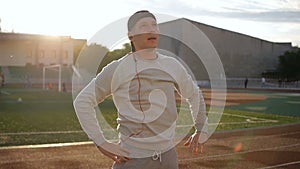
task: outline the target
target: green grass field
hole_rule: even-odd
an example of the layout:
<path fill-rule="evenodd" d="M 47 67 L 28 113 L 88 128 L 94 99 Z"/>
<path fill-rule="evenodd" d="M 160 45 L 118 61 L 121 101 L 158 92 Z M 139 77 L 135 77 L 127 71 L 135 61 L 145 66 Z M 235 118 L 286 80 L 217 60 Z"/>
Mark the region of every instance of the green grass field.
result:
<path fill-rule="evenodd" d="M 300 93 L 290 93 L 280 92 L 262 91 L 258 91 L 246 90 L 248 91 L 242 90 L 236 90 L 233 92 L 243 92 L 267 95 L 268 99 L 261 101 L 257 102 L 253 102 L 237 105 L 229 106 L 226 108 L 238 110 L 252 111 L 264 113 L 281 115 L 294 116 L 300 117 Z"/>
<path fill-rule="evenodd" d="M 37 144 L 86 141 L 89 140 L 81 128 L 72 105 L 72 96 L 71 92 L 64 92 L 60 93 L 55 91 L 44 91 L 37 89 L 10 88 L 6 87 L 1 89 L 0 102 L 0 146 L 26 145 Z M 265 112 L 247 109 L 248 105 L 239 105 L 240 107 L 229 106 L 225 108 L 220 124 L 218 126 L 217 130 L 228 130 L 263 126 L 267 126 L 291 123 L 300 121 L 300 116 L 286 116 L 269 112 Z M 99 107 L 105 119 L 111 126 L 116 127 L 116 119 L 117 117 L 116 110 L 111 99 L 108 99 L 99 105 Z M 279 103 L 266 100 L 264 101 L 269 103 L 265 104 L 258 102 L 250 103 L 256 105 L 275 106 Z M 289 107 L 287 104 L 285 107 L 281 107 L 282 111 L 289 112 Z M 293 98 L 296 96 L 293 96 L 292 103 L 296 103 L 300 98 Z M 22 97 L 22 102 L 17 100 Z M 287 101 L 285 97 L 281 99 Z"/>

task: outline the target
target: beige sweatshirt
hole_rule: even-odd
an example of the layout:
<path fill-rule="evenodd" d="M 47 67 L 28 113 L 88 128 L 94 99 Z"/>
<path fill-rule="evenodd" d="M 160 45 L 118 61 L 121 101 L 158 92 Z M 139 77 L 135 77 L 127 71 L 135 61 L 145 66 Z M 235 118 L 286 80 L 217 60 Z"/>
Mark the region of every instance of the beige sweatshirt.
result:
<path fill-rule="evenodd" d="M 121 146 L 125 147 L 130 150 L 130 157 L 134 158 L 151 156 L 155 152 L 167 151 L 174 146 L 172 140 L 175 135 L 176 122 L 178 115 L 174 90 L 177 90 L 180 95 L 188 101 L 195 126 L 197 131 L 202 131 L 207 133 L 207 121 L 205 103 L 201 92 L 185 69 L 175 58 L 162 55 L 158 53 L 156 59 L 149 60 L 140 58 L 135 54 L 127 55 L 120 59 L 109 64 L 79 93 L 74 102 L 75 110 L 81 125 L 83 129 L 87 134 L 97 145 L 101 145 L 106 141 L 97 120 L 94 108 L 108 96 L 112 95 L 114 103 L 118 112 L 118 129 Z"/>

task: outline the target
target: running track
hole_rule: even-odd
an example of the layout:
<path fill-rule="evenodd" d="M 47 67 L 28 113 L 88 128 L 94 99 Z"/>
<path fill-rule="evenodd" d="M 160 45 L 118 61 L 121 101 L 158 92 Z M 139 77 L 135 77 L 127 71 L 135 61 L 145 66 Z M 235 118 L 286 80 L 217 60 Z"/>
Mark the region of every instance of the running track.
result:
<path fill-rule="evenodd" d="M 286 168 L 290 169 L 295 168 L 300 168 L 300 123 L 295 124 L 255 129 L 247 129 L 215 133 L 206 144 L 204 153 L 197 156 L 189 154 L 186 148 L 181 145 L 176 146 L 179 158 L 179 166 L 183 169 L 194 169 L 201 168 L 205 169 L 218 168 L 231 168 L 229 169 L 240 168 Z M 83 143 L 78 145 L 44 145 L 24 147 L 4 147 L 0 148 L 0 168 L 16 168 L 29 169 L 72 168 L 110 168 L 112 161 L 103 156 L 91 143 Z"/>

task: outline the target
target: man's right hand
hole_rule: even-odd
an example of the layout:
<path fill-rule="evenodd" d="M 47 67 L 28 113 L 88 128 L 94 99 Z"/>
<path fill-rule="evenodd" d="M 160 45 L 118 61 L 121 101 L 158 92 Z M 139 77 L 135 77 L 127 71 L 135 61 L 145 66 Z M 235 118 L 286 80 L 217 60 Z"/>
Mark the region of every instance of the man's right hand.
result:
<path fill-rule="evenodd" d="M 106 156 L 112 159 L 113 160 L 117 163 L 121 163 L 122 161 L 126 162 L 131 159 L 127 156 L 129 156 L 129 152 L 128 150 L 123 148 L 118 144 L 113 143 L 109 142 L 106 142 L 96 147 Z"/>

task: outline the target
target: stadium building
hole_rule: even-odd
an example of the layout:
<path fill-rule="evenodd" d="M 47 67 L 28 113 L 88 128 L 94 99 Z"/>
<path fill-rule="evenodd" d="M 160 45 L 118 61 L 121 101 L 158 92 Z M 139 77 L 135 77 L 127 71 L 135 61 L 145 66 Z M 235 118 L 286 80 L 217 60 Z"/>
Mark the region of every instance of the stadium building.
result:
<path fill-rule="evenodd" d="M 14 66 L 37 65 L 50 65 L 59 64 L 68 66 L 73 64 L 74 50 L 79 47 L 80 49 L 86 42 L 86 40 L 74 39 L 69 36 L 51 36 L 30 34 L 12 33 L 6 33 L 0 32 L 0 66 Z"/>
<path fill-rule="evenodd" d="M 279 62 L 278 57 L 284 53 L 284 52 L 293 50 L 292 44 L 289 42 L 280 43 L 268 41 L 243 34 L 219 28 L 208 25 L 183 18 L 159 24 L 159 28 L 161 32 L 169 32 L 170 30 L 181 39 L 190 38 L 191 30 L 195 27 L 202 31 L 210 41 L 218 54 L 223 65 L 228 84 L 235 81 L 241 85 L 246 77 L 251 81 L 260 81 L 262 77 L 262 73 L 276 71 Z M 167 36 L 161 36 L 159 47 L 171 52 L 182 59 L 189 67 L 197 80 L 208 80 L 208 75 L 202 62 L 190 47 L 178 40 L 178 39 Z M 201 39 L 193 41 L 196 43 L 200 44 Z M 190 39 L 186 40 L 190 42 Z M 203 57 L 209 57 L 208 55 Z"/>
<path fill-rule="evenodd" d="M 87 41 L 83 39 L 74 39 L 69 36 L 54 36 L 30 34 L 16 33 L 12 33 L 0 32 L 0 70 L 2 74 L 5 79 L 4 83 L 15 83 L 20 84 L 29 83 L 28 81 L 30 80 L 30 84 L 41 84 L 43 80 L 43 68 L 58 65 L 60 66 L 61 73 L 60 75 L 63 82 L 70 83 L 72 74 L 72 66 L 74 63 L 74 59 L 79 53 L 81 49 L 86 43 Z M 48 71 L 47 75 L 49 82 L 57 83 L 58 79 L 57 70 L 55 71 Z"/>

